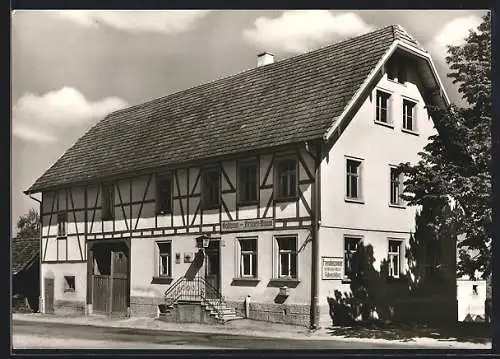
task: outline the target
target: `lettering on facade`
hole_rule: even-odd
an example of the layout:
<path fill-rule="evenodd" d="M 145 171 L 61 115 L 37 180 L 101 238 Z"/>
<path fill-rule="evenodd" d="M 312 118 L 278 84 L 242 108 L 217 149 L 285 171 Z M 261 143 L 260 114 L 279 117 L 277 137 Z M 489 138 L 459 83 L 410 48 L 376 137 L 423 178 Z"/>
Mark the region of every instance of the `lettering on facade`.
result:
<path fill-rule="evenodd" d="M 322 257 L 322 279 L 331 280 L 341 280 L 343 275 L 343 265 L 344 267 L 343 257 Z"/>
<path fill-rule="evenodd" d="M 270 218 L 265 219 L 249 219 L 245 220 L 225 221 L 221 221 L 221 232 L 238 231 L 246 231 L 268 229 L 274 229 L 274 220 Z"/>

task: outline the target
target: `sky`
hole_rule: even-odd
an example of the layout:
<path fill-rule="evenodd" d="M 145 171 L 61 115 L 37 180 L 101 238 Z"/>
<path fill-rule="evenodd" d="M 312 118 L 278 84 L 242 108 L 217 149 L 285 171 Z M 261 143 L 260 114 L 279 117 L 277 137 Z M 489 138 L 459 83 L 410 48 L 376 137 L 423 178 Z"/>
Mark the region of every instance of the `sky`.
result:
<path fill-rule="evenodd" d="M 470 30 L 477 27 L 487 10 L 438 10 L 418 11 L 414 10 L 378 11 L 323 10 L 251 11 L 246 10 L 188 11 L 104 11 L 74 10 L 70 11 L 24 10 L 12 12 L 11 105 L 11 215 L 13 236 L 17 219 L 31 208 L 38 208 L 38 204 L 22 193 L 39 177 L 81 136 L 108 113 L 252 68 L 257 65 L 257 54 L 266 51 L 273 53 L 277 61 L 392 24 L 400 24 L 431 54 L 442 82 L 452 102 L 461 103 L 456 86 L 447 78 L 448 68 L 445 61 L 446 45 L 460 45 Z"/>

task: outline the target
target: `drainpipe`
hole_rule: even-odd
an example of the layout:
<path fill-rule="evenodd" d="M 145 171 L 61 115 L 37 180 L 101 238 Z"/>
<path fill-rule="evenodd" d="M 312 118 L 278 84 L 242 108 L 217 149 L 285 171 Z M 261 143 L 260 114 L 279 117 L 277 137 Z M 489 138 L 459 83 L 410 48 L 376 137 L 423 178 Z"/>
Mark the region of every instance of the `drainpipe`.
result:
<path fill-rule="evenodd" d="M 310 313 L 311 317 L 310 324 L 312 330 L 319 328 L 319 272 L 318 268 L 320 260 L 319 255 L 319 245 L 318 241 L 319 237 L 318 235 L 321 216 L 321 155 L 321 146 L 319 142 L 316 147 L 315 162 L 315 167 L 314 182 L 312 186 L 312 224 L 311 239 L 312 245 L 311 286 L 311 308 Z"/>
<path fill-rule="evenodd" d="M 42 224 L 42 201 L 34 197 L 30 194 L 26 192 L 23 192 L 29 196 L 29 198 L 39 203 L 39 246 L 40 250 L 39 257 L 39 284 L 38 288 L 39 298 L 39 304 L 38 313 L 42 313 L 44 308 L 43 307 L 44 303 L 43 302 L 43 297 L 41 292 L 42 278 L 42 268 L 41 264 L 42 258 L 42 229 L 43 231 Z"/>

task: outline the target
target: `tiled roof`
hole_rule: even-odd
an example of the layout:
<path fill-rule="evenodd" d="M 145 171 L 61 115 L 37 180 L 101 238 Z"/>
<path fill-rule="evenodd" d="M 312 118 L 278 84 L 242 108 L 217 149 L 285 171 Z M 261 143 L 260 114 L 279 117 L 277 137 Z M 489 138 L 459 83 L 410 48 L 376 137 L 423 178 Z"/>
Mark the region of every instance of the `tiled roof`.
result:
<path fill-rule="evenodd" d="M 95 181 L 103 178 L 141 171 L 223 155 L 283 145 L 320 138 L 324 135 L 395 40 L 399 40 L 419 46 L 399 25 L 394 25 L 316 50 L 195 87 L 112 113 L 99 122 L 66 151 L 63 156 L 36 181 L 28 191 L 33 192 L 77 182 Z"/>
<path fill-rule="evenodd" d="M 40 249 L 40 245 L 39 238 L 13 238 L 11 243 L 12 243 L 11 251 L 12 255 L 12 271 L 14 274 L 21 270 L 33 259 L 39 254 Z"/>

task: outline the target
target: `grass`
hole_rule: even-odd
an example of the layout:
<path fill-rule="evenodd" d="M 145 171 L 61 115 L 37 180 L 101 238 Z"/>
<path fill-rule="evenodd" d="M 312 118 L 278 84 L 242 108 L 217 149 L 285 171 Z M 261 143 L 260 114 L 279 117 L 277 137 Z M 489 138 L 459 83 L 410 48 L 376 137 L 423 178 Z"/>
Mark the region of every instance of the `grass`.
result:
<path fill-rule="evenodd" d="M 473 323 L 457 322 L 456 325 L 443 327 L 431 327 L 424 325 L 409 325 L 395 324 L 373 323 L 356 323 L 351 326 L 340 327 L 336 326 L 328 328 L 328 333 L 332 335 L 356 338 L 373 338 L 380 339 L 409 341 L 417 337 L 423 337 L 432 338 L 440 340 L 453 340 L 461 342 L 486 343 L 491 342 L 492 338 L 492 332 L 491 325 L 487 323 Z"/>

